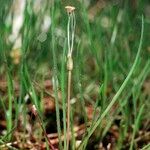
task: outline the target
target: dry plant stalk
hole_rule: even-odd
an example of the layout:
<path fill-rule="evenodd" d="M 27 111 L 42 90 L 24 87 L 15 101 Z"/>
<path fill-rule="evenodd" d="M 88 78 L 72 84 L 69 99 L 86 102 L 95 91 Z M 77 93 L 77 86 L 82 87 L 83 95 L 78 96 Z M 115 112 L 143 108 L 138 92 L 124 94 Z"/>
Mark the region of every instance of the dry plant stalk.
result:
<path fill-rule="evenodd" d="M 74 13 L 75 7 L 71 6 L 67 6 L 64 8 L 66 8 L 68 15 L 68 20 L 67 33 L 68 47 L 67 62 L 68 79 L 68 89 L 67 104 L 67 150 L 69 149 L 70 132 L 70 116 L 71 106 L 70 102 L 71 94 L 71 79 L 73 67 L 73 61 L 72 56 L 73 48 L 74 40 L 75 24 L 75 15 Z"/>
<path fill-rule="evenodd" d="M 52 150 L 56 150 L 50 140 L 42 124 L 42 121 L 40 115 L 39 115 L 37 110 L 34 104 L 31 109 L 31 112 L 34 114 L 35 118 L 36 116 L 41 127 L 46 138 L 51 149 Z"/>

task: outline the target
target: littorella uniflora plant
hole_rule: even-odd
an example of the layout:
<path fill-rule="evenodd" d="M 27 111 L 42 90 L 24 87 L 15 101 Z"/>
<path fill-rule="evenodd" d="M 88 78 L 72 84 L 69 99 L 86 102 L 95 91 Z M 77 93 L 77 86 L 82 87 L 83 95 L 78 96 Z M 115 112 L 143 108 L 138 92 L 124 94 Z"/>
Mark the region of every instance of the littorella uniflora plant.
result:
<path fill-rule="evenodd" d="M 75 12 L 74 14 L 75 7 L 71 6 L 67 6 L 65 7 L 66 9 L 68 14 L 68 18 L 67 33 L 68 48 L 67 59 L 67 63 L 68 79 L 68 85 L 67 106 L 67 150 L 69 149 L 69 145 L 70 133 L 70 116 L 71 106 L 70 102 L 71 94 L 71 79 L 73 67 L 73 61 L 72 56 L 74 41 L 75 25 L 76 21 L 75 23 Z"/>

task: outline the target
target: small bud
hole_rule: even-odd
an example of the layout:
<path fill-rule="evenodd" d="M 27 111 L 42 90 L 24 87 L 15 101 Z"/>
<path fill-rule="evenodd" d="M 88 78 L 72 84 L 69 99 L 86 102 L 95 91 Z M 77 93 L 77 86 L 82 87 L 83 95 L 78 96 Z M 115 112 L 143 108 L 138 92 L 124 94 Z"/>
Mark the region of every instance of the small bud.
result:
<path fill-rule="evenodd" d="M 75 7 L 71 6 L 66 6 L 65 8 L 69 14 L 73 12 L 75 9 Z"/>
<path fill-rule="evenodd" d="M 67 62 L 67 67 L 68 71 L 72 71 L 73 69 L 73 61 L 71 56 L 69 56 Z"/>

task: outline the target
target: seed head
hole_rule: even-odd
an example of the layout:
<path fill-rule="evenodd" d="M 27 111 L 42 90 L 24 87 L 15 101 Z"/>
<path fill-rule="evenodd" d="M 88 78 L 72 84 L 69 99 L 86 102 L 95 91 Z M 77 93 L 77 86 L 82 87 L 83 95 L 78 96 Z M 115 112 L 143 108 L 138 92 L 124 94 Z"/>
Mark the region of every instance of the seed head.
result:
<path fill-rule="evenodd" d="M 66 6 L 65 8 L 69 14 L 73 12 L 75 9 L 75 7 L 71 6 Z"/>

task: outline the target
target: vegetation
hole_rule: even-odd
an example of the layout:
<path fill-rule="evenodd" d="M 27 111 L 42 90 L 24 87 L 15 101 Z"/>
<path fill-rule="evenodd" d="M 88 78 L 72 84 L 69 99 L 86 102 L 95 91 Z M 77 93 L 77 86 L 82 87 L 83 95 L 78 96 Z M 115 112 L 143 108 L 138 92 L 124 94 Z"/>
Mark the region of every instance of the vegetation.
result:
<path fill-rule="evenodd" d="M 150 23 L 150 2 L 141 0 L 121 1 L 114 0 L 110 1 L 104 0 L 85 0 L 71 1 L 47 0 L 43 1 L 39 0 L 6 0 L 0 2 L 0 87 L 0 149 L 29 149 L 76 150 L 95 150 L 137 150 L 139 149 L 146 150 L 150 149 L 150 90 L 150 31 L 149 27 Z M 69 6 L 66 11 L 65 6 Z"/>

